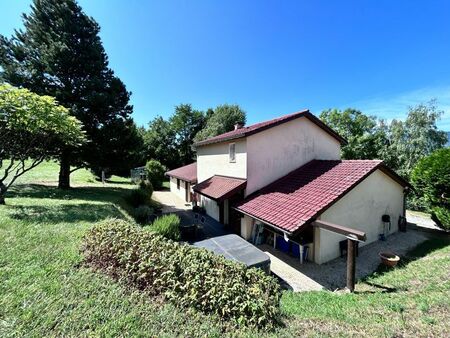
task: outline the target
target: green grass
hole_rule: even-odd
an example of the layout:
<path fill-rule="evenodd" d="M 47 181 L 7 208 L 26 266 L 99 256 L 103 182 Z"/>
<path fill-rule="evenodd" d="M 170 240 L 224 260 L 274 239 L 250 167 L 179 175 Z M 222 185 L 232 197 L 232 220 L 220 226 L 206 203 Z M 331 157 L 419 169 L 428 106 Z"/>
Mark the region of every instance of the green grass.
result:
<path fill-rule="evenodd" d="M 411 335 L 424 336 L 430 334 L 441 336 L 450 333 L 450 248 L 448 239 L 433 239 L 424 243 L 411 252 L 399 267 L 392 269 L 382 268 L 364 280 L 357 284 L 356 293 L 348 294 L 325 292 L 313 292 L 297 294 L 288 292 L 283 295 L 282 306 L 285 313 L 294 316 L 299 320 L 311 320 L 323 322 L 322 330 L 329 333 L 343 333 L 344 329 L 350 332 L 372 336 L 394 336 Z M 343 326 L 335 331 L 335 325 Z"/>
<path fill-rule="evenodd" d="M 23 176 L 7 198 L 7 205 L 0 208 L 0 337 L 42 336 L 239 336 L 278 336 L 293 337 L 306 335 L 419 336 L 448 336 L 450 331 L 450 248 L 447 241 L 436 239 L 430 241 L 413 251 L 400 267 L 390 270 L 381 270 L 357 284 L 357 292 L 353 294 L 325 292 L 300 293 L 284 292 L 281 305 L 284 316 L 282 325 L 275 332 L 258 332 L 247 329 L 237 329 L 212 317 L 190 310 L 180 309 L 116 282 L 83 266 L 79 250 L 82 236 L 94 223 L 109 217 L 130 218 L 123 196 L 133 187 L 126 179 L 113 177 L 110 183 L 100 184 L 87 170 L 78 170 L 72 177 L 73 189 L 66 191 L 56 190 L 57 164 L 47 162 Z"/>
<path fill-rule="evenodd" d="M 164 189 L 170 189 L 170 181 L 164 181 L 162 185 Z"/>

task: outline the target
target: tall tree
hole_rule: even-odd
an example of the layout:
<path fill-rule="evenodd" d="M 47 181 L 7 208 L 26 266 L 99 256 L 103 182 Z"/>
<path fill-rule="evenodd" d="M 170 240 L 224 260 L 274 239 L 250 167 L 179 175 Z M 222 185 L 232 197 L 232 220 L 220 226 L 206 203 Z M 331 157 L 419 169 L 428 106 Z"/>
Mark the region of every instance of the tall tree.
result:
<path fill-rule="evenodd" d="M 403 176 L 408 177 L 411 171 L 420 159 L 443 147 L 447 141 L 447 137 L 446 132 L 438 130 L 436 123 L 443 113 L 437 109 L 436 102 L 437 101 L 433 100 L 425 104 L 420 104 L 409 108 L 409 112 L 405 121 L 397 120 L 392 121 L 389 128 L 388 135 L 389 146 L 392 153 L 394 153 L 397 161 L 396 168 Z"/>
<path fill-rule="evenodd" d="M 331 109 L 323 111 L 320 115 L 320 119 L 332 128 L 348 141 L 348 144 L 342 147 L 342 157 L 345 159 L 375 159 L 379 154 L 380 144 L 384 138 L 383 129 L 379 129 L 377 125 L 377 121 L 375 117 L 366 115 L 358 110 L 349 108 L 343 111 L 336 109 Z"/>
<path fill-rule="evenodd" d="M 144 144 L 142 136 L 132 119 L 117 119 L 98 129 L 95 139 L 102 145 L 106 146 L 98 152 L 90 152 L 88 148 L 83 148 L 89 152 L 82 156 L 87 160 L 92 171 L 97 177 L 101 177 L 103 170 L 108 178 L 112 175 L 127 176 L 132 168 L 145 164 L 144 148 Z"/>
<path fill-rule="evenodd" d="M 24 30 L 18 30 L 11 39 L 0 36 L 0 65 L 2 69 L 0 77 L 11 84 L 28 88 L 34 92 L 55 97 L 59 103 L 69 109 L 70 113 L 82 122 L 89 141 L 85 146 L 89 148 L 80 150 L 73 147 L 66 147 L 60 153 L 59 187 L 64 188 L 70 187 L 71 166 L 89 166 L 89 159 L 83 155 L 99 153 L 110 145 L 102 143 L 105 139 L 98 131 L 102 126 L 107 125 L 118 118 L 127 119 L 132 112 L 132 107 L 128 104 L 130 95 L 121 81 L 108 66 L 108 59 L 99 36 L 100 27 L 92 18 L 86 15 L 75 0 L 34 0 L 29 15 L 23 14 Z"/>
<path fill-rule="evenodd" d="M 193 109 L 190 104 L 181 104 L 176 106 L 174 115 L 169 120 L 175 134 L 175 143 L 177 148 L 180 161 L 180 165 L 185 165 L 191 163 L 195 157 L 195 150 L 192 148 L 195 135 L 205 126 L 205 115 L 200 111 Z"/>
<path fill-rule="evenodd" d="M 233 105 L 223 104 L 225 105 L 220 105 L 213 110 L 214 111 L 208 110 L 206 115 L 206 119 L 207 119 L 205 128 L 198 132 L 195 137 L 194 141 L 196 142 L 233 130 L 235 124 L 239 123 L 246 124 L 246 112 L 241 109 L 238 105 Z"/>
<path fill-rule="evenodd" d="M 154 159 L 171 169 L 175 168 L 179 163 L 177 151 L 175 144 L 175 133 L 169 122 L 165 120 L 160 116 L 158 116 L 149 123 L 148 129 L 144 131 L 143 135 L 144 141 L 144 152 L 146 156 L 146 160 Z"/>
<path fill-rule="evenodd" d="M 62 147 L 69 145 L 77 145 L 85 141 L 80 122 L 70 115 L 67 109 L 57 104 L 53 97 L 40 96 L 25 89 L 20 89 L 7 85 L 0 85 L 0 204 L 5 204 L 5 194 L 18 178 L 44 161 L 58 155 Z"/>

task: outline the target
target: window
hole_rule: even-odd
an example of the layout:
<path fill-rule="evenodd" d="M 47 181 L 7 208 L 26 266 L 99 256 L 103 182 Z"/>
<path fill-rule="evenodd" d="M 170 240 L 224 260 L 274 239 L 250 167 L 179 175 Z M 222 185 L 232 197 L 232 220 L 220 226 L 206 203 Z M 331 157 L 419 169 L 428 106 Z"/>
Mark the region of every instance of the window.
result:
<path fill-rule="evenodd" d="M 180 187 L 180 179 L 177 178 L 177 188 L 179 191 Z"/>
<path fill-rule="evenodd" d="M 235 147 L 235 143 L 231 143 L 230 145 L 229 143 L 229 162 L 231 163 L 235 163 L 236 161 Z"/>

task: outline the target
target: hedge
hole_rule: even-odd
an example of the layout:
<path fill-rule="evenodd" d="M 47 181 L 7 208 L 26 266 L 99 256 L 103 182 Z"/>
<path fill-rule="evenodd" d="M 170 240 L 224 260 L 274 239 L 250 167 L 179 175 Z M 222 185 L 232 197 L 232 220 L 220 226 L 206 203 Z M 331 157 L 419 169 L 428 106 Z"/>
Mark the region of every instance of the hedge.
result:
<path fill-rule="evenodd" d="M 227 260 L 208 251 L 168 240 L 157 234 L 138 227 L 122 220 L 110 219 L 98 224 L 87 233 L 83 241 L 82 251 L 87 264 L 146 291 L 152 295 L 159 295 L 181 307 L 191 307 L 206 313 L 216 315 L 223 319 L 235 321 L 241 325 L 264 327 L 272 326 L 279 318 L 280 289 L 276 280 L 259 269 L 253 268 L 248 269 L 242 264 Z"/>

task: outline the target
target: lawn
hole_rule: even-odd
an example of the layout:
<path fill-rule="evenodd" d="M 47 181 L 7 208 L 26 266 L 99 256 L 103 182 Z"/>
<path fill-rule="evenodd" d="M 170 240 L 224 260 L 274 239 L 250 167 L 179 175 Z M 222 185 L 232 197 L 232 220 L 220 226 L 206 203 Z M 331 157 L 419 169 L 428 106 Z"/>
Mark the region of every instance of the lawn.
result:
<path fill-rule="evenodd" d="M 450 247 L 445 239 L 434 239 L 415 249 L 399 268 L 387 271 L 381 270 L 357 284 L 357 294 L 318 292 L 295 294 L 287 291 L 283 294 L 281 306 L 284 316 L 282 325 L 275 332 L 259 332 L 244 328 L 237 329 L 210 316 L 174 307 L 118 283 L 83 266 L 79 249 L 82 236 L 94 223 L 109 217 L 130 218 L 123 196 L 133 187 L 126 179 L 114 177 L 104 185 L 96 180 L 88 171 L 78 170 L 72 177 L 73 190 L 65 191 L 56 190 L 57 165 L 48 161 L 22 178 L 7 199 L 8 206 L 0 206 L 0 337 L 43 336 L 206 336 L 298 336 L 302 335 L 423 336 L 448 336 L 450 332 Z"/>

